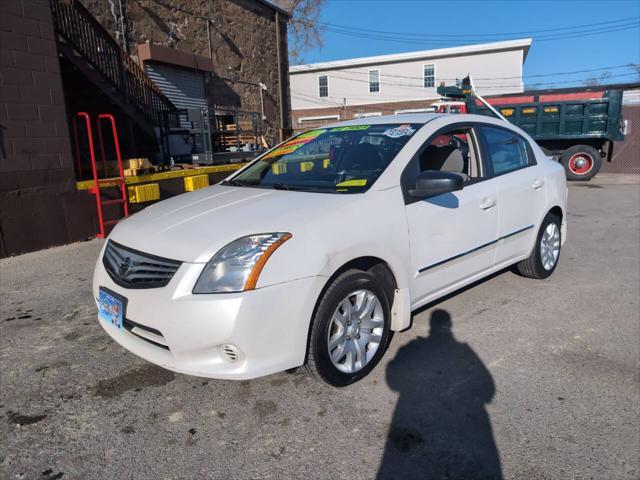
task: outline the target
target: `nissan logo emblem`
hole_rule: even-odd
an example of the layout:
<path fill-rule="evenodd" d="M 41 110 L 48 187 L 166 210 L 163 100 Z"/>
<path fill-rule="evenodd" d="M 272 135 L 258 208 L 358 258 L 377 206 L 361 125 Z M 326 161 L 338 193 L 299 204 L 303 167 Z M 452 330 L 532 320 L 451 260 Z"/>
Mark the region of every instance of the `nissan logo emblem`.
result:
<path fill-rule="evenodd" d="M 120 276 L 124 276 L 128 274 L 132 267 L 133 266 L 132 261 L 130 257 L 126 257 L 120 262 L 119 267 L 119 272 Z"/>

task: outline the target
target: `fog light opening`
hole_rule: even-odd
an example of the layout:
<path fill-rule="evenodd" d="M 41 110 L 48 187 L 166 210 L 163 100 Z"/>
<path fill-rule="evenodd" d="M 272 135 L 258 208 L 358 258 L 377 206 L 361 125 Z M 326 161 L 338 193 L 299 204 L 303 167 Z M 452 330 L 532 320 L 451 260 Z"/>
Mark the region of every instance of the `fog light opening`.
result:
<path fill-rule="evenodd" d="M 224 357 L 229 361 L 232 362 L 236 362 L 239 358 L 239 352 L 238 348 L 233 345 L 227 344 L 223 345 L 222 344 L 222 349 Z"/>

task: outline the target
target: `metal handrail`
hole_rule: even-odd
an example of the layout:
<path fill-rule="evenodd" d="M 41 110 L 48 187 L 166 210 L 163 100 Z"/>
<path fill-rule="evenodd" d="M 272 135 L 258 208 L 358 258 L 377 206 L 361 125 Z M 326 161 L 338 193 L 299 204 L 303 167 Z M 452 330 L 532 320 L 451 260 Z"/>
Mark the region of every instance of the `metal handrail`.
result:
<path fill-rule="evenodd" d="M 163 112 L 174 111 L 175 107 L 172 103 L 153 82 L 139 65 L 126 53 L 109 33 L 78 0 L 50 0 L 51 8 L 56 32 L 80 54 L 96 70 L 125 96 L 127 102 L 136 107 L 150 121 L 155 125 L 161 125 Z"/>

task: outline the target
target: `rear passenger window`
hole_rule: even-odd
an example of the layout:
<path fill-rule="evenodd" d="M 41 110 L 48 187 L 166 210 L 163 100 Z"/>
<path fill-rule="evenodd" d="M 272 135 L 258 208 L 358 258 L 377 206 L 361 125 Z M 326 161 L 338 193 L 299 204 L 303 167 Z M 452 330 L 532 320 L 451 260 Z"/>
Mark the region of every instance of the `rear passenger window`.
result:
<path fill-rule="evenodd" d="M 531 164 L 530 157 L 530 151 L 527 141 L 519 135 L 515 133 L 505 129 L 483 126 L 482 129 L 484 136 L 487 153 L 486 151 L 487 160 L 491 165 L 494 175 L 498 175 L 510 172 L 527 166 Z"/>

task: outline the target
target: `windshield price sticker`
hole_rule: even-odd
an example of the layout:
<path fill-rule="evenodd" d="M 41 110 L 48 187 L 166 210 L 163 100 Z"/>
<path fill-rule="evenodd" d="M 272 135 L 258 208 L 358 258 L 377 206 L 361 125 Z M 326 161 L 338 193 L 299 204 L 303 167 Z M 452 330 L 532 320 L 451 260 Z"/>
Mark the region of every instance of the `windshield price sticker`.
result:
<path fill-rule="evenodd" d="M 285 143 L 283 146 L 298 145 L 302 145 L 308 143 L 317 138 L 321 135 L 327 131 L 325 130 L 315 130 L 313 131 L 307 132 Z"/>
<path fill-rule="evenodd" d="M 398 138 L 404 136 L 411 136 L 416 130 L 409 125 L 402 125 L 397 127 L 384 131 L 384 135 L 393 138 Z"/>
<path fill-rule="evenodd" d="M 322 129 L 318 130 L 315 130 L 309 131 L 300 135 L 296 138 L 296 140 L 310 138 L 315 138 L 322 134 L 326 132 L 328 130 Z"/>
<path fill-rule="evenodd" d="M 277 156 L 288 154 L 293 152 L 303 145 L 304 144 L 296 144 L 292 145 L 286 145 L 276 149 L 264 156 L 263 159 L 266 159 L 271 158 Z"/>
<path fill-rule="evenodd" d="M 331 129 L 330 132 L 334 132 L 353 131 L 358 131 L 370 129 L 371 125 L 356 125 L 354 126 L 350 126 L 336 127 Z"/>
<path fill-rule="evenodd" d="M 313 130 L 300 135 L 284 144 L 263 157 L 263 159 L 271 158 L 277 156 L 288 154 L 293 152 L 303 145 L 308 143 L 315 139 L 327 131 L 328 130 L 321 129 L 319 130 Z"/>

